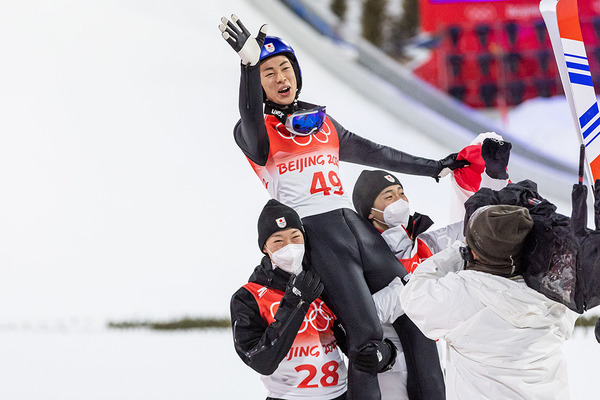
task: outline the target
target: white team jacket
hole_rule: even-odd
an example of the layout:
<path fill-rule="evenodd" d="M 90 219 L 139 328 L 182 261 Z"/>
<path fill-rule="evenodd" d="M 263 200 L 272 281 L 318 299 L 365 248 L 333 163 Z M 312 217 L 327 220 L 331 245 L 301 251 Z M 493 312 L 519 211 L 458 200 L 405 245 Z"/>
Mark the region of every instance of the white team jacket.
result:
<path fill-rule="evenodd" d="M 477 271 L 463 270 L 463 263 L 458 250 L 461 243 L 457 241 L 453 246 L 429 258 L 417 267 L 409 283 L 405 286 L 400 295 L 404 311 L 426 336 L 432 339 L 443 339 L 447 342 L 446 381 L 447 399 L 498 399 L 557 400 L 569 398 L 566 363 L 561 350 L 562 343 L 571 336 L 577 315 L 562 304 L 550 300 L 527 286 L 523 279 L 513 280 Z"/>

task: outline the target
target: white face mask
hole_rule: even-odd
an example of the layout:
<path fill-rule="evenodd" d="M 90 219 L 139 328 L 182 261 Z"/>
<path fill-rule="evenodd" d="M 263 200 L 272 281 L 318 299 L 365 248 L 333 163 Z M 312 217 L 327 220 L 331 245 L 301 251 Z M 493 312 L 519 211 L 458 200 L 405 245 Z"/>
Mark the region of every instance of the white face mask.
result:
<path fill-rule="evenodd" d="M 277 267 L 291 274 L 297 275 L 302 269 L 302 262 L 305 250 L 304 244 L 289 244 L 272 253 L 267 249 L 271 255 L 272 264 L 274 268 Z"/>
<path fill-rule="evenodd" d="M 396 227 L 401 225 L 405 227 L 407 226 L 410 214 L 409 202 L 403 199 L 398 199 L 398 200 L 390 204 L 386 207 L 384 211 L 373 208 L 373 210 L 381 212 L 383 215 L 384 219 L 383 223 L 391 228 Z"/>

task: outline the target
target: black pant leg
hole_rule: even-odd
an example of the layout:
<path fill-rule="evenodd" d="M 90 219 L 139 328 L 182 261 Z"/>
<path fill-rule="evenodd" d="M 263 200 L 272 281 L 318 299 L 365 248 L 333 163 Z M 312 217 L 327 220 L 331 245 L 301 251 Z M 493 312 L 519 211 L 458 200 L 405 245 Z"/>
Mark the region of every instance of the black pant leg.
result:
<path fill-rule="evenodd" d="M 365 279 L 372 293 L 375 293 L 385 287 L 393 280 L 397 277 L 404 278 L 407 273 L 405 268 L 393 253 L 385 241 L 382 237 L 380 232 L 363 218 L 351 210 L 343 209 L 344 217 L 358 245 Z"/>
<path fill-rule="evenodd" d="M 443 374 L 440 363 L 436 344 L 433 340 L 426 338 L 419 329 L 406 315 L 401 315 L 393 324 L 394 328 L 398 335 L 402 345 L 407 366 L 407 392 L 411 400 L 445 400 L 445 386 Z"/>
<path fill-rule="evenodd" d="M 381 327 L 369 289 L 364 279 L 360 256 L 355 238 L 345 222 L 339 209 L 331 212 L 303 218 L 303 223 L 307 236 L 310 261 L 311 267 L 324 284 L 324 299 L 346 330 L 349 354 L 371 341 L 381 341 L 383 336 Z M 380 392 L 376 374 L 372 374 L 357 370 L 351 361 L 348 370 L 348 385 L 347 398 L 355 400 L 380 400 Z"/>
<path fill-rule="evenodd" d="M 444 379 L 439 360 L 439 356 L 435 342 L 427 338 L 407 316 L 403 315 L 394 322 L 393 326 L 399 337 L 403 348 L 407 366 L 407 389 L 410 400 L 440 400 L 445 399 L 445 388 Z M 407 274 L 405 269 L 389 248 L 379 233 L 373 226 L 356 214 L 352 215 L 348 211 L 346 219 L 350 222 L 351 228 L 358 239 L 362 256 L 365 277 L 372 292 L 375 292 L 386 286 L 397 276 L 403 277 Z"/>

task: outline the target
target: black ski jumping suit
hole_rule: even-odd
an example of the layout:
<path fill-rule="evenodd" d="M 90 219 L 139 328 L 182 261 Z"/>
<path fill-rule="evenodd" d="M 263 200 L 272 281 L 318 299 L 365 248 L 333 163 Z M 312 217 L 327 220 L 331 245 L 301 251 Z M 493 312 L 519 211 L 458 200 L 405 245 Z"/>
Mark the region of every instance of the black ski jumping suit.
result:
<path fill-rule="evenodd" d="M 234 128 L 234 138 L 272 197 L 296 210 L 302 219 L 307 235 L 307 251 L 313 270 L 320 276 L 325 288 L 323 297 L 347 331 L 349 354 L 374 341 L 382 341 L 382 331 L 371 295 L 389 284 L 394 278 L 406 276 L 406 270 L 390 250 L 377 230 L 356 214 L 339 178 L 339 160 L 408 174 L 437 177 L 441 169 L 440 161 L 417 157 L 370 141 L 352 133 L 328 116 L 320 131 L 309 136 L 298 136 L 290 134 L 275 116 L 263 114 L 263 93 L 260 78 L 260 65 L 252 67 L 242 66 L 239 103 L 241 119 Z M 407 317 L 403 316 L 394 323 L 407 357 L 409 392 L 411 400 L 436 400 L 445 398 L 443 379 L 435 343 L 424 336 Z M 380 400 L 380 394 L 376 375 L 357 370 L 350 359 L 348 375 L 348 399 Z M 295 107 L 303 107 L 301 101 Z"/>

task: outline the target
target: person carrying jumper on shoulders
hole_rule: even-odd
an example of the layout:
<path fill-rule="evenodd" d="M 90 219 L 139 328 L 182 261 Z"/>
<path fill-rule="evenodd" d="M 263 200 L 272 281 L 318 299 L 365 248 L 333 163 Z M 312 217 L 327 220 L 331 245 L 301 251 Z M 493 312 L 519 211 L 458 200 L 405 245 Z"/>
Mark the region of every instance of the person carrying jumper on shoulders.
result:
<path fill-rule="evenodd" d="M 387 244 L 411 275 L 417 265 L 428 257 L 448 247 L 457 240 L 462 240 L 464 227 L 463 212 L 451 218 L 459 221 L 433 231 L 429 229 L 434 223 L 429 216 L 417 212 L 411 214 L 410 205 L 403 186 L 396 176 L 384 170 L 363 170 L 355 183 L 352 194 L 353 205 L 357 213 L 369 221 L 382 235 Z M 453 192 L 460 192 L 463 200 L 462 208 L 464 211 L 464 201 L 480 188 L 484 187 L 498 190 L 508 185 L 509 177 L 507 169 L 512 144 L 503 140 L 501 136 L 491 132 L 487 132 L 479 135 L 471 144 L 459 152 L 459 157 L 463 157 L 469 161 L 469 165 L 452 173 Z M 466 186 L 472 191 L 466 191 Z"/>
<path fill-rule="evenodd" d="M 435 230 L 428 230 L 434 223 L 428 216 L 417 212 L 411 214 L 408 198 L 401 183 L 396 176 L 384 170 L 363 170 L 359 176 L 353 189 L 352 200 L 357 213 L 369 221 L 380 233 L 390 248 L 406 269 L 409 277 L 419 264 L 432 255 L 450 246 L 457 240 L 463 240 L 464 224 L 462 220 Z M 389 285 L 373 295 L 385 337 L 390 339 L 398 349 L 398 358 L 393 369 L 378 376 L 382 399 L 408 399 L 408 390 L 415 390 L 414 386 L 431 385 L 430 381 L 417 382 L 411 377 L 407 377 L 405 357 L 416 359 L 408 362 L 416 363 L 429 356 L 410 352 L 404 353 L 400 340 L 393 327 L 393 323 L 404 314 L 399 299 L 399 294 L 404 286 L 398 277 Z M 476 191 L 479 187 L 504 187 L 508 181 L 507 166 L 512 145 L 494 133 L 488 132 L 479 135 L 471 144 L 459 152 L 459 157 L 463 157 L 469 161 L 470 165 L 460 169 L 461 177 L 453 177 L 453 183 L 461 182 L 463 187 L 468 187 Z M 458 190 L 466 200 L 468 193 L 460 186 Z"/>
<path fill-rule="evenodd" d="M 303 270 L 305 236 L 303 227 L 297 212 L 275 200 L 269 200 L 262 210 L 258 222 L 258 244 L 264 256 L 247 283 L 240 288 L 232 297 L 230 305 L 234 344 L 236 352 L 245 363 L 259 373 L 268 393 L 267 399 L 291 399 L 340 400 L 345 399 L 347 371 L 339 349 L 345 347 L 345 335 L 331 310 L 319 296 L 324 287 L 317 275 L 310 271 Z M 375 372 L 389 368 L 395 361 L 395 349 L 391 342 L 382 347 L 381 361 L 374 354 L 359 359 L 357 366 L 367 371 Z"/>
<path fill-rule="evenodd" d="M 437 178 L 445 171 L 462 167 L 469 162 L 456 160 L 456 153 L 437 161 L 418 157 L 369 141 L 349 131 L 327 114 L 325 107 L 297 100 L 303 84 L 300 67 L 295 52 L 289 44 L 280 38 L 266 35 L 267 26 L 263 25 L 254 38 L 237 17 L 233 14 L 230 20 L 222 17 L 219 27 L 223 37 L 242 59 L 239 99 L 240 120 L 234 128 L 234 138 L 271 197 L 294 209 L 301 217 L 308 239 L 307 248 L 313 270 L 319 275 L 325 287 L 323 297 L 345 329 L 348 339 L 349 368 L 348 375 L 348 399 L 380 400 L 377 375 L 354 368 L 355 360 L 363 353 L 377 353 L 384 344 L 382 331 L 371 295 L 389 284 L 394 278 L 406 276 L 406 271 L 389 250 L 377 231 L 354 212 L 339 175 L 339 160 Z M 405 326 L 398 326 L 409 335 L 405 348 L 431 345 L 409 320 Z M 436 393 L 422 393 L 410 400 L 443 399 L 443 390 Z M 413 369 L 413 373 L 422 374 L 443 384 L 443 375 L 431 376 L 430 371 Z"/>

